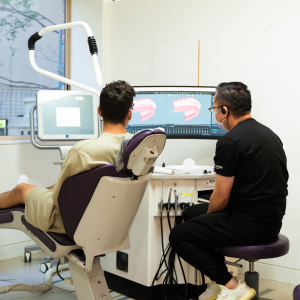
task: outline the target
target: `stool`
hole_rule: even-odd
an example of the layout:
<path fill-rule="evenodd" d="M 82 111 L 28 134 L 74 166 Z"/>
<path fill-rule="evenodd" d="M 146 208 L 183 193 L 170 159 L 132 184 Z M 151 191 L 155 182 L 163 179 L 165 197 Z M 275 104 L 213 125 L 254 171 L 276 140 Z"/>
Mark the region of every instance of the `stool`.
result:
<path fill-rule="evenodd" d="M 299 285 L 294 289 L 293 296 L 293 300 L 300 300 L 300 285 Z"/>
<path fill-rule="evenodd" d="M 262 244 L 241 246 L 232 246 L 216 247 L 216 251 L 220 254 L 224 256 L 244 259 L 249 262 L 249 271 L 245 273 L 245 281 L 248 286 L 256 290 L 256 295 L 252 300 L 260 300 L 264 299 L 269 300 L 271 299 L 263 298 L 259 297 L 259 273 L 254 271 L 254 263 L 260 259 L 274 258 L 283 256 L 288 253 L 289 249 L 289 241 L 287 237 L 281 234 L 279 234 L 276 239 Z M 298 293 L 299 297 L 295 299 L 300 300 L 300 288 Z"/>

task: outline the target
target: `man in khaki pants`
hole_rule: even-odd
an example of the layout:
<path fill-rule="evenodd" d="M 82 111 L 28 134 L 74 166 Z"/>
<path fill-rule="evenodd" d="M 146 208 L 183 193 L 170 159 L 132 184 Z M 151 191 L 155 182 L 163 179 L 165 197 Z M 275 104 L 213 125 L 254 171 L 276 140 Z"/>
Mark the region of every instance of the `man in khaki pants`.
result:
<path fill-rule="evenodd" d="M 116 163 L 116 158 L 122 139 L 130 135 L 125 129 L 132 117 L 134 90 L 129 84 L 124 81 L 118 81 L 108 84 L 102 91 L 100 97 L 100 104 L 98 108 L 98 113 L 103 119 L 103 132 L 100 137 L 93 139 L 81 141 L 74 145 L 69 152 L 63 166 L 57 182 L 53 187 L 45 188 L 30 185 L 27 176 L 23 175 L 19 178 L 17 186 L 11 191 L 0 194 L 0 209 L 8 208 L 25 203 L 25 218 L 29 223 L 43 231 L 51 231 L 61 233 L 65 233 L 64 227 L 58 207 L 58 198 L 63 182 L 70 177 L 97 167 L 103 165 Z"/>

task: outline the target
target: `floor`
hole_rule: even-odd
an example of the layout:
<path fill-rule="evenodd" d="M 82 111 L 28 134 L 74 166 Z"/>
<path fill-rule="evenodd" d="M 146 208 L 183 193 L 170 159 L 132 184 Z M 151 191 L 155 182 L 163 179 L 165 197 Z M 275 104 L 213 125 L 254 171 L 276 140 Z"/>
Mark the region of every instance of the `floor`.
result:
<path fill-rule="evenodd" d="M 36 284 L 44 284 L 44 276 L 40 271 L 39 265 L 44 259 L 44 252 L 36 252 L 32 254 L 32 262 L 24 264 L 23 257 L 0 261 L 0 287 L 19 283 Z M 58 299 L 63 300 L 77 300 L 76 293 L 73 291 L 66 291 L 62 290 L 67 286 L 59 279 L 61 278 L 53 276 L 54 288 L 46 293 L 18 292 L 11 292 L 0 295 L 0 300 L 20 300 L 18 299 L 27 300 L 54 300 Z M 294 285 L 266 279 L 260 279 L 260 295 L 266 298 L 276 300 L 293 300 L 292 294 L 295 287 Z M 111 296 L 112 300 L 130 300 L 130 298 L 112 291 Z M 69 277 L 70 275 L 68 271 L 63 273 L 63 277 Z M 72 285 L 67 287 L 72 289 Z"/>

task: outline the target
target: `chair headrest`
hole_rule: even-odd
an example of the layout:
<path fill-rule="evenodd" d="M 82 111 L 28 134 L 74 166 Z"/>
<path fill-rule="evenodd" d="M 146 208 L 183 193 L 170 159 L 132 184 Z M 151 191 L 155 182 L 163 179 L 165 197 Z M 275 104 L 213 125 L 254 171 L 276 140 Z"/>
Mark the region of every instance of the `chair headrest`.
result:
<path fill-rule="evenodd" d="M 129 142 L 122 156 L 124 165 L 128 170 L 132 170 L 133 174 L 137 176 L 143 175 L 147 174 L 155 162 L 158 156 L 160 155 L 164 148 L 166 140 L 166 136 L 165 132 L 161 129 L 157 128 L 152 130 L 144 130 L 134 135 Z"/>

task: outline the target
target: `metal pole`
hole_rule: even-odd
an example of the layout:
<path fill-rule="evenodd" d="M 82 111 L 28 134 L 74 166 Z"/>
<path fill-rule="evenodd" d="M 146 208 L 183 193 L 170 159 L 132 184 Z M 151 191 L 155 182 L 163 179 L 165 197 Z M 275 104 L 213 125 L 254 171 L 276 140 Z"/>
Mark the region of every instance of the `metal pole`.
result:
<path fill-rule="evenodd" d="M 254 262 L 249 262 L 249 271 L 250 273 L 254 273 Z"/>

